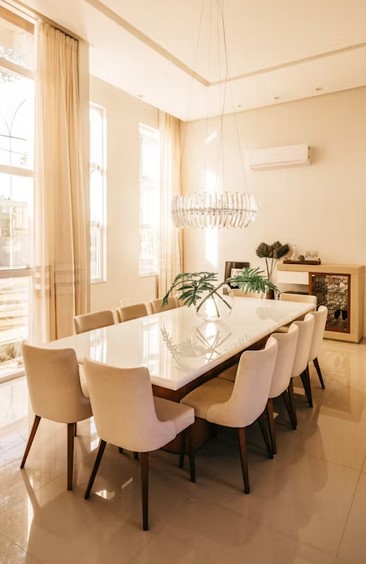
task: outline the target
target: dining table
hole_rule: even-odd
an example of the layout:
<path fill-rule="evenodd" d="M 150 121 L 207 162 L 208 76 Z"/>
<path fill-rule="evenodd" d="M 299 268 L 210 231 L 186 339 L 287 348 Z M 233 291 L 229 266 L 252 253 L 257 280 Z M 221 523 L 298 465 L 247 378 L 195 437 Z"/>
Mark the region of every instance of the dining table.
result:
<path fill-rule="evenodd" d="M 280 328 L 303 316 L 312 309 L 312 304 L 241 297 L 235 297 L 231 314 L 217 321 L 204 321 L 196 313 L 194 307 L 184 306 L 60 339 L 44 344 L 49 349 L 70 348 L 75 350 L 81 368 L 86 358 L 123 368 L 142 366 L 148 367 L 155 395 L 178 401 L 198 385 L 237 362 L 244 351 L 249 348 L 261 347 L 268 336 Z M 81 369 L 82 389 L 87 395 L 87 385 Z"/>

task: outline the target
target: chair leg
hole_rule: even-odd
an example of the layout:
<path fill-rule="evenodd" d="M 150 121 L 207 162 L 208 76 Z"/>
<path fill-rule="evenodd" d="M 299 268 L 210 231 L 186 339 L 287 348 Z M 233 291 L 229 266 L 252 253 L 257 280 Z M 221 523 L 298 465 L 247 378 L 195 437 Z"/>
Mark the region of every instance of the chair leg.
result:
<path fill-rule="evenodd" d="M 300 376 L 304 387 L 306 396 L 310 407 L 313 407 L 311 386 L 308 366 L 304 371 Z"/>
<path fill-rule="evenodd" d="M 265 424 L 263 420 L 263 413 L 258 419 L 258 420 L 262 434 L 268 452 L 269 458 L 273 458 L 273 451 L 270 439 L 268 435 L 267 430 Z"/>
<path fill-rule="evenodd" d="M 191 425 L 188 429 L 187 435 L 188 439 L 188 454 L 189 458 L 190 476 L 190 481 L 193 483 L 197 482 L 196 481 L 195 466 L 195 453 L 193 445 L 192 436 L 192 427 Z"/>
<path fill-rule="evenodd" d="M 133 452 L 133 456 L 135 460 L 139 460 L 139 453 L 135 451 Z"/>
<path fill-rule="evenodd" d="M 75 422 L 74 425 L 74 437 L 78 436 L 77 435 L 77 422 Z"/>
<path fill-rule="evenodd" d="M 122 453 L 123 455 L 124 451 L 122 447 L 118 447 L 118 450 L 121 455 Z"/>
<path fill-rule="evenodd" d="M 38 428 L 41 418 L 40 416 L 36 415 L 35 416 L 35 417 L 29 437 L 20 467 L 21 469 L 24 468 L 29 452 L 31 447 Z"/>
<path fill-rule="evenodd" d="M 184 467 L 184 461 L 186 446 L 186 437 L 187 431 L 185 428 L 180 434 L 180 449 L 179 466 L 182 470 Z"/>
<path fill-rule="evenodd" d="M 277 453 L 276 436 L 276 426 L 274 418 L 273 407 L 273 399 L 269 398 L 267 402 L 266 415 L 267 413 L 268 424 L 270 436 L 271 445 L 272 449 L 272 453 L 275 454 Z"/>
<path fill-rule="evenodd" d="M 293 388 L 293 380 L 291 377 L 287 391 L 287 396 L 285 392 L 284 394 L 285 404 L 288 411 L 291 423 L 293 429 L 296 430 L 297 426 L 297 425 L 296 403 Z M 287 402 L 285 401 L 288 400 Z"/>
<path fill-rule="evenodd" d="M 318 376 L 322 389 L 325 389 L 325 386 L 320 367 L 319 362 L 317 358 L 316 357 L 313 361 L 315 367 L 317 372 Z"/>
<path fill-rule="evenodd" d="M 74 447 L 74 441 L 75 423 L 68 423 L 67 426 L 67 489 L 72 491 L 73 485 L 73 469 Z"/>
<path fill-rule="evenodd" d="M 107 442 L 103 440 L 100 440 L 100 442 L 98 452 L 95 461 L 94 465 L 89 481 L 84 497 L 84 499 L 88 499 L 98 470 Z"/>
<path fill-rule="evenodd" d="M 142 498 L 142 504 L 143 526 L 143 530 L 145 531 L 149 529 L 148 520 L 148 465 L 149 459 L 148 457 L 149 453 L 144 451 L 141 455 L 141 476 Z"/>
<path fill-rule="evenodd" d="M 249 495 L 250 491 L 249 478 L 248 467 L 247 454 L 246 439 L 245 428 L 239 428 L 238 430 L 239 440 L 239 444 L 240 456 L 242 471 L 244 486 L 244 492 Z"/>

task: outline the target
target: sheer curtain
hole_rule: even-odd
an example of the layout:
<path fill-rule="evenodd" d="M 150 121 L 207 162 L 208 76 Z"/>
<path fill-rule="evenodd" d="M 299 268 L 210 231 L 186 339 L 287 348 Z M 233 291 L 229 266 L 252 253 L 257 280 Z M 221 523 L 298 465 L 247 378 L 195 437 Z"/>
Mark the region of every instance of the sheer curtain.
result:
<path fill-rule="evenodd" d="M 180 132 L 180 121 L 176 118 L 164 112 L 159 112 L 159 125 L 161 149 L 161 197 L 160 220 L 160 270 L 158 278 L 158 297 L 163 296 L 166 292 L 177 274 L 181 272 L 183 267 L 182 254 L 182 233 L 174 225 L 171 218 L 171 204 L 172 196 L 181 193 Z"/>
<path fill-rule="evenodd" d="M 42 22 L 37 28 L 36 123 L 35 185 L 34 236 L 35 242 L 32 326 L 33 341 L 42 342 L 72 334 L 74 315 L 86 312 L 88 308 L 89 294 L 89 278 L 88 221 L 83 179 L 78 57 L 78 41 Z"/>

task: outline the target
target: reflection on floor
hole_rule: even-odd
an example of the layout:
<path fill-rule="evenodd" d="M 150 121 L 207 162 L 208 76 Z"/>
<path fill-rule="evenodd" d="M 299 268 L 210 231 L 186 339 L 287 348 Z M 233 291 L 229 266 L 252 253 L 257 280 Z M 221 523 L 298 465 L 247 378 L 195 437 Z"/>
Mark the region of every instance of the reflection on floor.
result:
<path fill-rule="evenodd" d="M 299 426 L 297 431 L 290 430 L 281 406 L 278 421 L 278 453 L 274 460 L 267 460 L 258 430 L 255 426 L 249 430 L 251 495 L 241 494 L 241 476 L 235 434 L 225 431 L 197 452 L 197 484 L 190 484 L 187 471 L 179 471 L 176 456 L 160 451 L 151 456 L 150 479 L 150 531 L 144 533 L 141 528 L 139 476 L 139 463 L 128 454 L 120 455 L 116 447 L 108 446 L 90 500 L 84 502 L 83 495 L 94 459 L 98 441 L 92 421 L 81 423 L 76 441 L 75 488 L 71 493 L 66 490 L 66 426 L 42 421 L 24 472 L 18 468 L 33 415 L 29 412 L 24 378 L 0 386 L 0 563 L 50 564 L 147 563 L 206 563 L 291 564 L 366 563 L 366 411 L 366 344 L 357 345 L 325 341 L 320 359 L 327 390 L 321 391 L 314 369 L 311 374 L 315 408 L 309 409 L 302 394 L 297 397 Z"/>

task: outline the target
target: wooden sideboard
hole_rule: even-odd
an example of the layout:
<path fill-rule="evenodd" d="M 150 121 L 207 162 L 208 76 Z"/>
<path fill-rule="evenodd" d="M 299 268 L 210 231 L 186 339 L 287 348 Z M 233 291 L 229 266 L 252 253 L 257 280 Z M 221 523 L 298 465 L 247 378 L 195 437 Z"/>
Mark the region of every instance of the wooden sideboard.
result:
<path fill-rule="evenodd" d="M 364 275 L 365 267 L 360 265 L 323 264 L 318 265 L 302 264 L 287 264 L 281 263 L 277 265 L 278 275 L 278 282 L 304 284 L 308 293 L 318 296 L 318 306 L 323 305 L 328 306 L 328 316 L 325 334 L 327 338 L 359 343 L 364 333 Z"/>

